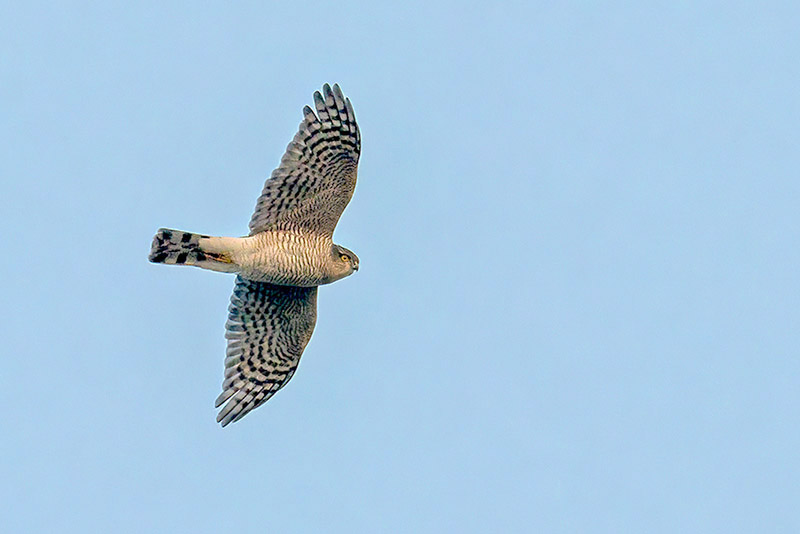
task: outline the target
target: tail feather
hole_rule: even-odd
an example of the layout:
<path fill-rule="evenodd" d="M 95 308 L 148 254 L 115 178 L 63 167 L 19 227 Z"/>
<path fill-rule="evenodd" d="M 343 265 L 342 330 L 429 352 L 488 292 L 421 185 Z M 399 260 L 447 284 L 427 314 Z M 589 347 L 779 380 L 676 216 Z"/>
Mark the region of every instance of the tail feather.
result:
<path fill-rule="evenodd" d="M 184 265 L 191 265 L 213 270 L 227 272 L 235 272 L 238 268 L 226 253 L 208 251 L 204 246 L 212 244 L 209 240 L 217 240 L 221 238 L 170 229 L 160 228 L 154 237 L 148 259 L 153 263 Z"/>

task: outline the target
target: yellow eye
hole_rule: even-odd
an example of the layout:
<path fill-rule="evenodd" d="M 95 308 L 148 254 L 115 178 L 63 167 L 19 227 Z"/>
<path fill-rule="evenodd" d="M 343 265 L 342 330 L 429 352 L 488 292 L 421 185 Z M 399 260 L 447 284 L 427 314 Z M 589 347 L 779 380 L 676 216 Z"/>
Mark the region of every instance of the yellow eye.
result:
<path fill-rule="evenodd" d="M 350 260 L 349 256 L 345 254 L 343 254 L 340 256 L 342 260 L 347 262 L 348 261 Z"/>

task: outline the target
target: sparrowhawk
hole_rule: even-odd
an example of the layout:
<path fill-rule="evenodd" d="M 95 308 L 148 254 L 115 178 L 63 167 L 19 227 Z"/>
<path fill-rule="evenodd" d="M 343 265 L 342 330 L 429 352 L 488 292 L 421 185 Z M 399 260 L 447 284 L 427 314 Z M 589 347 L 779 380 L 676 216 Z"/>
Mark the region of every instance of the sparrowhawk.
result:
<path fill-rule="evenodd" d="M 223 427 L 238 420 L 265 402 L 289 381 L 312 334 L 316 321 L 317 287 L 343 278 L 358 270 L 360 259 L 351 251 L 332 242 L 334 227 L 354 193 L 360 150 L 360 133 L 350 100 L 344 97 L 338 85 L 326 85 L 313 95 L 316 111 L 305 105 L 299 130 L 288 146 L 278 167 L 266 181 L 249 224 L 250 234 L 244 237 L 215 237 L 161 228 L 154 237 L 149 256 L 150 262 L 194 266 L 210 270 L 237 274 L 226 325 L 227 346 L 222 391 L 215 404 L 220 410 L 216 419 Z"/>

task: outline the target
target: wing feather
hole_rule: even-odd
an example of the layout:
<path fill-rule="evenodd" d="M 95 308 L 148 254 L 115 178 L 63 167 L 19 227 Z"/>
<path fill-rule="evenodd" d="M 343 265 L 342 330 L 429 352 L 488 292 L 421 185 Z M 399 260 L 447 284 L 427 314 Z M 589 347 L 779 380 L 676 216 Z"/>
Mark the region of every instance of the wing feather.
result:
<path fill-rule="evenodd" d="M 331 236 L 339 218 L 352 197 L 357 177 L 357 167 L 360 155 L 360 133 L 350 100 L 344 97 L 338 85 L 331 86 L 324 84 L 322 92 L 316 91 L 313 97 L 315 110 L 306 105 L 303 110 L 304 117 L 297 133 L 286 149 L 279 167 L 274 170 L 265 184 L 249 226 L 252 235 L 269 229 L 305 230 Z"/>
<path fill-rule="evenodd" d="M 313 332 L 316 320 L 316 287 L 302 287 L 282 286 L 250 281 L 238 276 L 231 300 L 226 330 L 227 345 L 223 389 L 214 406 L 223 406 L 217 416 L 217 421 L 224 426 L 239 419 L 265 402 L 288 382 L 295 372 L 301 356 Z"/>

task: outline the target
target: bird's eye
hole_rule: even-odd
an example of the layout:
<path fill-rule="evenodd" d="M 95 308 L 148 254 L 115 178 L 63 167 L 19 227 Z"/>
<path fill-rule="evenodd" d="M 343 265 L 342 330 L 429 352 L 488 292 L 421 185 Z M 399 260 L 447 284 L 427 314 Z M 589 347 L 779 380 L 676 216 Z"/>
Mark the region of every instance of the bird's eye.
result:
<path fill-rule="evenodd" d="M 342 260 L 346 262 L 350 260 L 349 256 L 345 254 L 343 254 L 340 256 Z"/>

